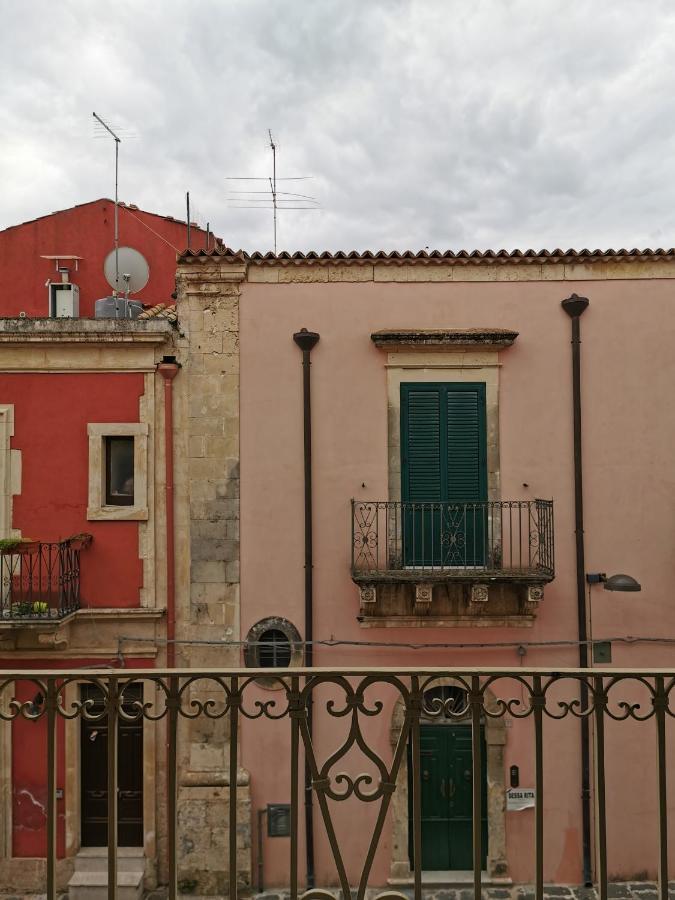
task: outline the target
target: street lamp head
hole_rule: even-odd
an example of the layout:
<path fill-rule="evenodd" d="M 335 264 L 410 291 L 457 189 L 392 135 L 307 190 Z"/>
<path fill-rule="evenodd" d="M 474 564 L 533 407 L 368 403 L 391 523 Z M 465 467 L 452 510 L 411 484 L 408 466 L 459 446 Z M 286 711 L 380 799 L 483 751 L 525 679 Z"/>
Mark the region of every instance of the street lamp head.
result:
<path fill-rule="evenodd" d="M 611 591 L 628 592 L 637 592 L 641 591 L 641 584 L 631 576 L 624 574 L 616 574 L 608 577 L 603 584 L 605 590 Z"/>

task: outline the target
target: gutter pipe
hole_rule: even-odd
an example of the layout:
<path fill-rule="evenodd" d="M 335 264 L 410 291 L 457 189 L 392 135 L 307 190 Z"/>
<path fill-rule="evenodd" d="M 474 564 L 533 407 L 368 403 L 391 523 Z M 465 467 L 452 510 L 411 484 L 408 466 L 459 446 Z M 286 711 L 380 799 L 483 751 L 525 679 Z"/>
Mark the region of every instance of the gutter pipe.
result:
<path fill-rule="evenodd" d="M 303 328 L 293 335 L 293 339 L 302 352 L 303 380 L 304 477 L 305 585 L 305 667 L 311 668 L 313 663 L 313 581 L 312 506 L 311 377 L 310 370 L 311 362 L 310 357 L 311 351 L 319 340 L 320 335 Z M 312 778 L 306 751 L 304 780 L 305 802 L 306 888 L 311 891 L 315 884 Z M 312 698 L 308 695 L 307 706 L 307 723 L 310 739 L 313 735 Z"/>
<path fill-rule="evenodd" d="M 167 638 L 167 668 L 175 668 L 175 641 L 176 621 L 175 598 L 175 536 L 174 513 L 174 456 L 173 433 L 173 396 L 172 385 L 180 367 L 173 357 L 165 356 L 157 367 L 157 370 L 164 380 L 164 420 L 165 442 L 165 495 L 166 517 L 166 576 Z"/>
<path fill-rule="evenodd" d="M 581 668 L 588 668 L 588 640 L 585 572 L 585 561 L 583 499 L 582 432 L 581 414 L 580 317 L 589 305 L 589 300 L 574 293 L 561 302 L 564 311 L 570 316 L 572 324 L 572 365 L 575 509 L 576 564 L 579 664 Z M 590 749 L 589 719 L 584 715 L 581 719 L 581 773 L 583 880 L 586 887 L 593 885 L 591 858 L 591 828 Z M 580 685 L 581 710 L 588 707 L 588 684 L 583 680 Z"/>

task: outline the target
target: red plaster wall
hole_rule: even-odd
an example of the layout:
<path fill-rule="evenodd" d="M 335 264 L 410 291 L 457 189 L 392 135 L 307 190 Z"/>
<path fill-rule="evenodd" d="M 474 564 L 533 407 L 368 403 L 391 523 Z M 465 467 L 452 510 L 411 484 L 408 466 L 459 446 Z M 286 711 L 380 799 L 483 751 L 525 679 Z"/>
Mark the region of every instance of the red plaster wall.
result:
<path fill-rule="evenodd" d="M 22 492 L 13 499 L 13 527 L 20 529 L 22 537 L 52 542 L 82 532 L 92 533 L 94 540 L 81 556 L 81 597 L 83 606 L 130 607 L 139 605 L 139 589 L 142 585 L 142 567 L 138 550 L 138 522 L 88 522 L 86 515 L 88 496 L 88 443 L 87 424 L 91 422 L 139 422 L 139 397 L 143 394 L 143 374 L 91 373 L 0 374 L 0 402 L 14 404 L 15 426 L 11 447 L 22 452 Z"/>
<path fill-rule="evenodd" d="M 61 280 L 55 269 L 56 261 L 41 259 L 41 255 L 67 254 L 83 257 L 76 273 L 73 261 L 62 261 L 62 265 L 71 267 L 70 280 L 80 288 L 80 316 L 93 317 L 95 300 L 110 295 L 111 290 L 103 275 L 104 260 L 114 245 L 114 205 L 111 200 L 101 199 L 49 215 L 0 231 L 0 317 L 16 316 L 22 311 L 32 318 L 48 316 L 48 291 L 44 283 L 50 278 L 54 283 Z M 147 304 L 172 303 L 171 295 L 175 288 L 176 254 L 187 247 L 186 225 L 162 216 L 122 206 L 119 212 L 120 245 L 133 247 L 141 252 L 149 262 L 150 276 L 147 286 L 133 297 Z M 191 231 L 191 247 L 195 249 L 205 247 L 206 236 L 204 230 L 194 227 Z"/>
<path fill-rule="evenodd" d="M 12 770 L 13 774 L 12 821 L 13 829 L 12 854 L 19 857 L 46 857 L 47 757 L 47 723 L 45 716 L 34 722 L 19 718 L 12 724 Z M 57 787 L 64 790 L 64 798 L 57 801 L 58 812 L 57 855 L 61 858 L 65 856 L 65 736 L 64 721 L 59 719 L 57 725 Z M 87 659 L 65 660 L 59 658 L 51 660 L 11 660 L 13 670 L 36 669 L 76 669 L 84 667 L 102 667 L 106 663 L 100 660 Z M 16 696 L 20 701 L 30 701 L 35 697 L 40 688 L 35 682 L 25 681 L 17 683 Z M 129 668 L 154 668 L 154 659 L 135 659 L 126 661 Z M 0 659 L 0 667 L 8 666 L 10 662 Z"/>

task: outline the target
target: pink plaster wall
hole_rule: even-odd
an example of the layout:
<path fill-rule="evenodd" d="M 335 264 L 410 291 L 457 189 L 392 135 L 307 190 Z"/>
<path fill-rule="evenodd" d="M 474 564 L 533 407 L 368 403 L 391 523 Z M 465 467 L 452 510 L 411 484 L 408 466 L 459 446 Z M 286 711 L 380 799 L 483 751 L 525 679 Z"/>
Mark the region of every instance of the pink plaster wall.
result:
<path fill-rule="evenodd" d="M 642 594 L 613 594 L 594 589 L 593 624 L 595 638 L 625 635 L 675 637 L 675 608 L 672 597 L 675 416 L 669 401 L 675 380 L 671 330 L 673 286 L 670 280 L 424 284 L 245 284 L 241 300 L 241 546 L 242 636 L 259 618 L 283 614 L 303 630 L 303 493 L 301 364 L 292 334 L 303 326 L 322 334 L 312 357 L 314 490 L 315 638 L 467 642 L 576 639 L 576 612 L 571 403 L 570 323 L 559 302 L 573 291 L 591 298 L 582 320 L 586 557 L 588 571 L 629 572 L 643 582 Z M 512 328 L 521 333 L 513 347 L 501 353 L 500 392 L 501 496 L 505 499 L 555 498 L 556 579 L 548 588 L 532 629 L 360 629 L 358 593 L 350 578 L 350 498 L 388 498 L 386 355 L 371 344 L 370 333 L 383 328 L 478 327 Z M 608 761 L 609 871 L 617 877 L 656 871 L 653 723 L 610 729 L 613 741 Z M 559 883 L 580 881 L 580 792 L 578 727 L 571 720 L 546 726 L 545 878 Z M 531 649 L 523 661 L 513 649 L 458 651 L 317 648 L 315 666 L 564 666 L 578 663 L 576 648 Z M 243 764 L 252 772 L 253 808 L 289 800 L 287 750 L 279 750 L 279 729 L 246 722 L 242 739 Z M 508 858 L 512 879 L 525 882 L 533 877 L 533 811 L 507 814 Z M 352 879 L 356 879 L 374 811 L 343 810 L 339 821 Z M 666 645 L 613 645 L 613 666 L 673 666 L 673 648 Z M 519 764 L 522 786 L 534 782 L 530 727 L 516 722 L 507 732 L 506 765 Z M 288 840 L 265 840 L 265 868 L 267 884 L 287 884 Z M 372 884 L 384 884 L 389 873 L 391 831 L 387 828 L 373 871 Z M 336 882 L 324 839 L 317 838 L 318 885 Z M 380 752 L 389 755 L 389 719 L 368 724 Z M 333 748 L 338 735 L 319 713 L 316 728 L 322 749 Z"/>

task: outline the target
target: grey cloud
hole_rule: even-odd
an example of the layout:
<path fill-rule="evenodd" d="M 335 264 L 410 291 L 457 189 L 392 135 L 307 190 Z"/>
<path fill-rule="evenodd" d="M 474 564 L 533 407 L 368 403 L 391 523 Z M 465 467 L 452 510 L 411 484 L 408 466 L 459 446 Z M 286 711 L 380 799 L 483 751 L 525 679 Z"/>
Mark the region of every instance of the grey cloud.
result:
<path fill-rule="evenodd" d="M 4 133 L 0 148 L 0 227 L 112 192 L 112 148 L 90 136 L 93 108 L 138 132 L 140 137 L 122 144 L 121 197 L 155 211 L 181 216 L 187 188 L 198 212 L 232 246 L 266 250 L 271 244 L 271 219 L 265 212 L 228 209 L 226 175 L 268 175 L 270 164 L 265 131 L 271 127 L 279 144 L 279 175 L 314 175 L 301 185 L 321 200 L 322 212 L 280 214 L 280 244 L 289 249 L 339 249 L 660 245 L 675 243 L 670 166 L 675 146 L 675 60 L 672 55 L 675 15 L 670 2 L 634 0 L 572 0 L 564 5 L 552 0 L 326 0 L 205 0 L 201 3 L 64 0 L 60 3 L 37 0 L 28 6 L 7 3 L 0 47 L 1 108 Z"/>

